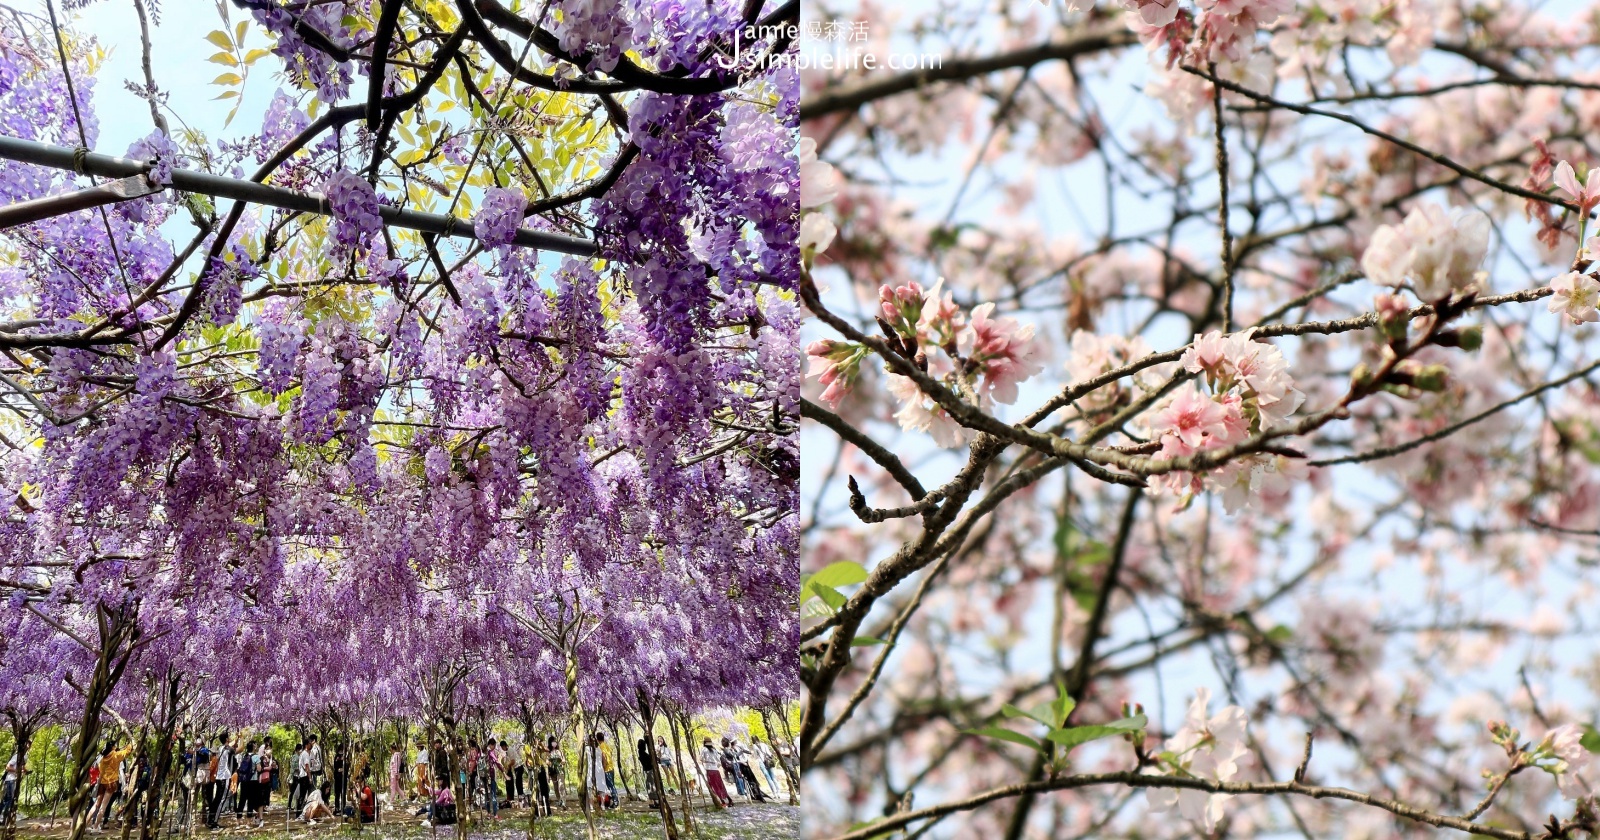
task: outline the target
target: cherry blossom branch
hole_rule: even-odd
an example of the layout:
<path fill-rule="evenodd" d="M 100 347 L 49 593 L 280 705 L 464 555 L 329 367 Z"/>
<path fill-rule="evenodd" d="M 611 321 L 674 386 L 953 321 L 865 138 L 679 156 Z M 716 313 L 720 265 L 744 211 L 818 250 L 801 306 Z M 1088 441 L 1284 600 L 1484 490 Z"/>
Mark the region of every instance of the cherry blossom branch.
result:
<path fill-rule="evenodd" d="M 1317 116 L 1336 120 L 1351 125 L 1372 136 L 1377 137 L 1466 177 L 1506 193 L 1527 199 L 1553 205 L 1576 212 L 1578 205 L 1546 193 L 1535 191 L 1493 178 L 1439 153 L 1430 150 L 1385 131 L 1373 127 L 1349 115 L 1284 101 L 1221 78 L 1190 65 L 1181 65 L 1183 70 L 1207 80 L 1224 89 L 1268 105 L 1308 116 Z"/>
<path fill-rule="evenodd" d="M 1310 466 L 1329 466 L 1378 460 L 1407 452 L 1429 443 L 1448 437 L 1454 433 L 1545 392 L 1584 378 L 1600 368 L 1600 360 L 1567 375 L 1535 387 L 1462 420 L 1433 432 L 1399 444 L 1341 457 L 1309 461 Z"/>
<path fill-rule="evenodd" d="M 1534 840 L 1537 834 L 1477 823 L 1467 819 L 1436 813 L 1395 800 L 1338 787 L 1310 785 L 1299 782 L 1221 782 L 1194 776 L 1163 776 L 1125 770 L 1126 772 L 1075 775 L 993 788 L 964 799 L 899 814 L 835 836 L 831 840 L 869 840 L 925 820 L 937 818 L 953 813 L 973 810 L 995 802 L 1031 793 L 1036 794 L 1111 785 L 1120 785 L 1137 788 L 1173 788 L 1239 795 L 1264 796 L 1286 794 L 1317 799 L 1337 799 L 1377 808 L 1414 822 L 1500 840 Z"/>
<path fill-rule="evenodd" d="M 1229 189 L 1230 171 L 1221 94 L 1220 90 L 1213 90 L 1213 103 L 1215 146 L 1215 163 L 1219 188 L 1218 221 L 1221 240 L 1220 264 L 1222 273 L 1221 312 L 1220 330 L 1224 333 L 1232 332 L 1233 323 L 1234 277 L 1236 268 L 1229 222 Z M 1214 62 L 1210 68 L 1214 77 L 1216 70 Z"/>
<path fill-rule="evenodd" d="M 914 501 L 919 501 L 928 494 L 920 481 L 907 469 L 898 457 L 874 440 L 852 426 L 837 415 L 809 400 L 801 397 L 801 417 L 823 424 L 836 433 L 842 439 L 856 447 L 886 470 L 911 496 Z"/>

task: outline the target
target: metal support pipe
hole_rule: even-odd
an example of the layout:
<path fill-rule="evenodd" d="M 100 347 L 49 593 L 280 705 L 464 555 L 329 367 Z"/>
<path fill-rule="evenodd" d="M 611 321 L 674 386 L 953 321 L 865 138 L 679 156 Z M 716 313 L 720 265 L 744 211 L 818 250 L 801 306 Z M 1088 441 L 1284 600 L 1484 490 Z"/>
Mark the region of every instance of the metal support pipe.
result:
<path fill-rule="evenodd" d="M 319 195 L 191 170 L 173 169 L 172 189 L 319 215 L 331 215 L 326 199 Z M 90 152 L 79 155 L 78 150 L 9 137 L 0 136 L 0 158 L 110 178 L 126 178 L 145 175 L 150 170 L 150 163 Z M 439 235 L 477 239 L 472 223 L 454 217 L 383 206 L 379 212 L 386 225 Z M 512 244 L 580 256 L 594 256 L 597 248 L 592 241 L 564 235 L 521 228 L 516 234 Z M 58 201 L 70 196 L 56 196 L 25 203 L 31 205 L 43 201 Z M 82 208 L 69 206 L 59 212 L 67 212 Z"/>
<path fill-rule="evenodd" d="M 159 192 L 162 188 L 153 186 L 144 176 L 133 176 L 74 192 L 21 202 L 0 208 L 0 230 L 63 214 L 133 199 Z"/>

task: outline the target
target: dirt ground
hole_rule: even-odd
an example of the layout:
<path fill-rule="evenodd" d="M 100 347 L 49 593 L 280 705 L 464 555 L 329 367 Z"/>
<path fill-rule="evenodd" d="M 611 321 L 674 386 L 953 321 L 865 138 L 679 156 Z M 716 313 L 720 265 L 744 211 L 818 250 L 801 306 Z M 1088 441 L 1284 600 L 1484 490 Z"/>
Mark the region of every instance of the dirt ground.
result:
<path fill-rule="evenodd" d="M 421 818 L 387 812 L 382 825 L 367 824 L 359 828 L 333 819 L 314 825 L 285 820 L 284 808 L 276 805 L 268 810 L 262 828 L 256 828 L 253 821 L 233 821 L 230 816 L 223 816 L 220 831 L 197 830 L 193 837 L 220 840 L 267 840 L 272 837 L 302 840 L 336 836 L 343 840 L 355 840 L 364 835 L 374 840 L 454 840 L 456 827 L 425 828 Z M 693 814 L 699 840 L 725 840 L 799 838 L 799 808 L 787 804 L 736 802 L 731 808 L 713 811 L 708 805 L 696 803 Z M 467 835 L 478 840 L 519 840 L 530 836 L 539 840 L 588 840 L 583 814 L 569 802 L 569 807 L 534 821 L 531 831 L 526 809 L 502 809 L 499 821 L 474 811 Z M 664 836 L 659 814 L 639 801 L 596 815 L 597 833 L 602 840 L 656 840 Z M 69 833 L 66 819 L 42 817 L 19 819 L 17 835 L 20 840 L 63 840 Z M 179 827 L 163 825 L 160 840 L 186 840 L 189 836 Z M 121 826 L 112 825 L 102 834 L 89 835 L 100 840 L 121 840 Z M 681 824 L 680 804 L 674 800 L 674 812 Z M 129 836 L 134 840 L 139 836 L 136 829 Z"/>

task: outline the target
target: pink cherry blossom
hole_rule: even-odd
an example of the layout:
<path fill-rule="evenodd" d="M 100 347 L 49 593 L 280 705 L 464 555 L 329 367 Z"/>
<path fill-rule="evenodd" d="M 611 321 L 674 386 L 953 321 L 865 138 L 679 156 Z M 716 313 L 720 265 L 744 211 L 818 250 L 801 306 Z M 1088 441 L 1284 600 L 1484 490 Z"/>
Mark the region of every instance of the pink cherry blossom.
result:
<path fill-rule="evenodd" d="M 1556 760 L 1555 764 L 1545 768 L 1555 776 L 1558 788 L 1564 798 L 1575 800 L 1589 794 L 1577 776 L 1591 764 L 1593 756 L 1581 743 L 1585 733 L 1584 727 L 1569 723 L 1548 732 L 1540 742 L 1539 748 L 1542 753 Z"/>
<path fill-rule="evenodd" d="M 895 374 L 887 374 L 888 391 L 901 403 L 901 408 L 894 414 L 902 429 L 928 433 L 940 447 L 951 448 L 961 445 L 965 436 L 965 429 L 958 424 L 939 406 L 928 407 L 929 400 L 913 379 Z"/>
<path fill-rule="evenodd" d="M 917 335 L 925 293 L 920 284 L 913 281 L 904 285 L 893 288 L 886 284 L 881 286 L 879 292 L 880 303 L 878 316 L 901 336 L 909 338 Z"/>
<path fill-rule="evenodd" d="M 1161 27 L 1171 23 L 1178 16 L 1179 8 L 1178 0 L 1125 0 L 1124 4 L 1125 8 L 1137 12 L 1142 22 L 1148 26 Z"/>
<path fill-rule="evenodd" d="M 801 189 L 801 207 L 805 209 L 814 208 L 832 202 L 838 194 L 843 179 L 834 166 L 817 158 L 817 145 L 813 138 L 806 137 L 799 141 L 798 149 Z"/>
<path fill-rule="evenodd" d="M 1304 395 L 1294 386 L 1285 357 L 1277 347 L 1253 340 L 1254 329 L 1228 335 L 1215 331 L 1197 336 L 1181 358 L 1180 365 L 1189 372 L 1204 375 L 1206 383 L 1219 392 L 1240 388 L 1242 397 L 1259 413 L 1263 430 L 1277 425 L 1295 412 L 1304 401 Z"/>
<path fill-rule="evenodd" d="M 1554 180 L 1557 186 L 1580 205 L 1579 216 L 1585 219 L 1593 209 L 1600 204 L 1600 167 L 1590 167 L 1585 181 L 1580 185 L 1573 167 L 1569 162 L 1563 160 L 1556 166 Z"/>
<path fill-rule="evenodd" d="M 811 362 L 806 377 L 817 377 L 825 389 L 820 398 L 835 410 L 853 388 L 860 376 L 860 364 L 866 353 L 866 349 L 859 345 L 825 339 L 812 342 L 805 350 Z"/>
<path fill-rule="evenodd" d="M 1559 312 L 1564 314 L 1575 324 L 1600 321 L 1600 309 L 1596 309 L 1600 301 L 1600 283 L 1594 277 L 1576 272 L 1567 272 L 1557 277 L 1550 285 L 1553 293 L 1548 303 L 1548 310 L 1553 313 Z"/>
<path fill-rule="evenodd" d="M 1438 204 L 1425 203 L 1415 206 L 1400 226 L 1384 225 L 1375 230 L 1361 261 L 1362 269 L 1373 282 L 1396 287 L 1410 283 L 1420 297 L 1427 301 L 1438 300 L 1475 282 L 1489 244 L 1490 225 L 1487 216 L 1477 212 L 1461 210 L 1449 215 Z"/>
<path fill-rule="evenodd" d="M 799 249 L 815 254 L 819 254 L 827 250 L 836 236 L 837 231 L 833 222 L 822 213 L 812 212 L 802 216 L 798 241 Z"/>
<path fill-rule="evenodd" d="M 1164 745 L 1164 751 L 1172 754 L 1174 762 L 1187 774 L 1218 781 L 1230 781 L 1238 775 L 1240 760 L 1248 755 L 1247 732 L 1248 717 L 1241 707 L 1232 705 L 1225 707 L 1216 716 L 1208 716 L 1210 689 L 1199 687 L 1189 707 L 1184 724 Z M 1227 794 L 1214 794 L 1201 790 L 1161 788 L 1148 788 L 1147 801 L 1154 811 L 1168 811 L 1176 807 L 1183 818 L 1200 824 L 1207 833 L 1211 833 L 1222 816 L 1222 807 L 1231 797 Z"/>
<path fill-rule="evenodd" d="M 1039 351 L 1033 339 L 1034 326 L 1020 324 L 1013 318 L 990 318 L 994 303 L 984 303 L 973 309 L 970 324 L 961 335 L 960 345 L 969 350 L 972 361 L 979 365 L 983 375 L 982 392 L 999 403 L 1012 404 L 1018 396 L 1018 384 L 1043 370 L 1043 365 L 1038 359 Z"/>
<path fill-rule="evenodd" d="M 1179 444 L 1181 454 L 1188 454 L 1213 444 L 1215 440 L 1226 439 L 1230 434 L 1227 409 L 1194 385 L 1181 388 L 1151 420 L 1151 427 L 1159 432 L 1163 440 L 1170 439 Z"/>
<path fill-rule="evenodd" d="M 943 290 L 944 278 L 940 277 L 927 292 L 925 296 L 918 325 L 919 332 L 935 345 L 945 347 L 956 340 L 965 322 L 959 307 L 954 302 L 952 292 Z"/>

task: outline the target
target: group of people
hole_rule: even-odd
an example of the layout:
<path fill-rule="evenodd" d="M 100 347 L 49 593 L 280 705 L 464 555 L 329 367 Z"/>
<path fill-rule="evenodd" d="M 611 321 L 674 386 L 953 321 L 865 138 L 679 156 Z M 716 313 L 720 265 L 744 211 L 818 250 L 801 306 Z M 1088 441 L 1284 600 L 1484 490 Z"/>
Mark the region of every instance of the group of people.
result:
<path fill-rule="evenodd" d="M 179 819 L 217 830 L 224 815 L 262 828 L 271 797 L 287 786 L 287 814 L 307 823 L 338 817 L 375 822 L 379 799 L 371 784 L 373 770 L 365 753 L 351 754 L 346 744 L 336 744 L 327 757 L 317 735 L 308 735 L 281 761 L 267 739 L 240 740 L 225 730 L 208 741 L 198 739 L 183 745 L 176 762 Z M 565 756 L 556 735 L 548 735 L 514 746 L 504 739 L 468 740 L 453 752 L 438 739 L 417 741 L 409 764 L 402 744 L 395 744 L 389 758 L 387 808 L 400 808 L 407 799 L 426 825 L 449 825 L 456 821 L 456 784 L 466 793 L 466 805 L 479 807 L 495 820 L 503 803 L 532 809 L 545 817 L 567 804 Z M 687 776 L 692 791 L 700 780 L 717 807 L 730 807 L 729 778 L 740 796 L 763 802 L 778 791 L 775 772 L 780 763 L 795 773 L 791 746 L 756 740 L 749 744 L 724 736 L 720 748 L 708 737 L 697 756 L 699 773 Z M 101 833 L 113 819 L 135 825 L 154 778 L 153 767 L 146 753 L 108 739 L 88 774 L 93 797 L 88 822 L 90 832 Z M 617 788 L 618 758 L 603 731 L 587 736 L 580 752 L 580 772 L 596 809 L 616 809 L 621 803 Z M 677 793 L 673 753 L 664 736 L 643 735 L 637 743 L 638 762 L 652 807 L 665 795 Z M 15 810 L 25 766 L 21 755 L 14 755 L 6 766 L 0 796 L 0 819 Z"/>
<path fill-rule="evenodd" d="M 564 776 L 564 758 L 555 735 L 541 740 L 534 739 L 515 749 L 507 740 L 490 738 L 481 744 L 471 738 L 455 753 L 455 778 L 451 780 L 450 755 L 440 739 L 416 742 L 409 787 L 405 776 L 406 758 L 399 744 L 394 747 L 389 760 L 389 802 L 398 803 L 408 792 L 411 803 L 422 800 L 424 804 L 414 812 L 433 825 L 453 823 L 456 802 L 452 781 L 462 787 L 471 802 L 479 803 L 492 819 L 498 819 L 501 805 L 519 804 L 547 816 L 553 813 L 555 799 L 565 806 L 565 796 L 561 783 Z"/>
<path fill-rule="evenodd" d="M 300 741 L 284 762 L 279 761 L 269 740 L 249 739 L 241 746 L 236 738 L 224 730 L 208 745 L 201 740 L 189 744 L 180 758 L 180 812 L 186 820 L 192 814 L 200 817 L 205 828 L 219 829 L 221 816 L 231 813 L 240 821 L 254 820 L 256 827 L 264 826 L 266 809 L 273 794 L 283 788 L 285 773 L 288 779 L 287 811 L 297 819 L 312 823 L 339 815 L 371 822 L 376 818 L 376 795 L 368 782 L 351 789 L 351 756 L 343 744 L 334 749 L 332 779 L 325 779 L 324 752 L 316 734 Z M 364 767 L 364 756 L 358 756 L 357 776 Z"/>
<path fill-rule="evenodd" d="M 720 750 L 710 738 L 704 739 L 699 758 L 701 772 L 706 781 L 707 790 L 715 804 L 721 807 L 731 807 L 732 801 L 725 782 L 731 778 L 739 795 L 757 802 L 768 802 L 770 798 L 761 786 L 760 779 L 752 766 L 752 761 L 761 768 L 774 795 L 778 789 L 774 771 L 778 761 L 782 760 L 787 764 L 792 753 L 786 744 L 775 749 L 768 743 L 757 740 L 753 745 L 747 745 L 730 737 L 722 737 Z"/>

